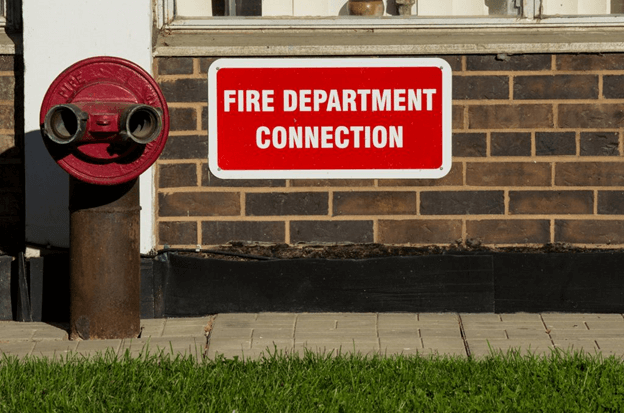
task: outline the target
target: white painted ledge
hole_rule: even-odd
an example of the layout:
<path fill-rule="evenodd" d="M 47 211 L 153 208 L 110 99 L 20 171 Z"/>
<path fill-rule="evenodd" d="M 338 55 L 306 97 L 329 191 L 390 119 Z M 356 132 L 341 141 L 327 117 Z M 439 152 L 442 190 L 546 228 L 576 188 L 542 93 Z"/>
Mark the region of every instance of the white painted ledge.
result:
<path fill-rule="evenodd" d="M 260 30 L 214 30 L 190 31 L 178 30 L 162 32 L 158 37 L 153 56 L 343 56 L 366 55 L 420 55 L 435 54 L 536 53 L 579 53 L 624 52 L 624 27 L 576 28 L 547 28 L 523 27 L 514 29 L 461 28 L 378 30 L 349 29 L 345 30 Z"/>

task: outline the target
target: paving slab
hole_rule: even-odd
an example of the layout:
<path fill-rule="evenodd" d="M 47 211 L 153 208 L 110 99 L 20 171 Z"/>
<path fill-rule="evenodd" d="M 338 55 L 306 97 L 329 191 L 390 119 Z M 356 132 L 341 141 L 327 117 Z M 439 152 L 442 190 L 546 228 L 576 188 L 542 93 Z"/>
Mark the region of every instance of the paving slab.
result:
<path fill-rule="evenodd" d="M 35 342 L 23 341 L 6 343 L 8 342 L 0 342 L 0 355 L 5 354 L 11 356 L 16 356 L 21 359 L 31 354 L 35 346 Z"/>

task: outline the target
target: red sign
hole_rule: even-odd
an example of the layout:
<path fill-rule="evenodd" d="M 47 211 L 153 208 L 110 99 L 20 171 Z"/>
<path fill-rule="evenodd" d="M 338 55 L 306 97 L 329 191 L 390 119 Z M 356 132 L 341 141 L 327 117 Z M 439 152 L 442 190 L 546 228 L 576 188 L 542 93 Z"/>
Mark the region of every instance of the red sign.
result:
<path fill-rule="evenodd" d="M 283 178 L 440 178 L 449 172 L 451 165 L 451 68 L 441 59 L 394 58 L 390 59 L 219 59 L 211 65 L 208 73 L 209 107 L 209 165 L 213 175 L 226 179 Z"/>

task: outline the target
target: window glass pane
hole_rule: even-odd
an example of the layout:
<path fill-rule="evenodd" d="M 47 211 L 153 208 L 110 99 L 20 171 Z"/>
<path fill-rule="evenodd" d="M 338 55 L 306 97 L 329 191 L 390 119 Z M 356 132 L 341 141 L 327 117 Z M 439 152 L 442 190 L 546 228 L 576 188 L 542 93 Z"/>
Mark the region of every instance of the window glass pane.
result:
<path fill-rule="evenodd" d="M 310 17 L 324 17 L 345 16 L 349 15 L 347 4 L 349 0 L 176 0 L 176 13 L 177 17 L 191 18 L 219 16 Z M 412 16 L 516 16 L 520 13 L 519 0 L 417 0 L 412 8 Z M 383 0 L 384 6 L 384 16 L 399 15 L 395 0 Z"/>
<path fill-rule="evenodd" d="M 624 13 L 624 0 L 543 0 L 542 11 L 545 16 L 555 16 L 559 15 L 563 16 L 568 15 L 598 15 L 619 14 Z"/>

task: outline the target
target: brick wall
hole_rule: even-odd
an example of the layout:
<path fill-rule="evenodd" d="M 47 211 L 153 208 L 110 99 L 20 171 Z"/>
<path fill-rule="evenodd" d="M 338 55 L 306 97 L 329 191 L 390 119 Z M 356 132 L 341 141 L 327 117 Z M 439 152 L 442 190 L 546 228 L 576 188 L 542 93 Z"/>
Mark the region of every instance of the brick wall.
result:
<path fill-rule="evenodd" d="M 506 245 L 531 245 L 558 242 L 591 246 L 624 245 L 624 151 L 622 134 L 624 126 L 624 54 L 580 55 L 476 55 L 444 57 L 453 69 L 453 168 L 442 180 L 221 180 L 210 174 L 207 165 L 207 69 L 213 58 L 156 58 L 154 71 L 170 105 L 172 131 L 166 148 L 157 165 L 157 233 L 159 248 L 166 244 L 173 246 L 217 245 L 233 240 L 294 243 L 303 242 L 373 242 L 397 244 L 446 244 L 460 242 Z"/>
<path fill-rule="evenodd" d="M 6 55 L 0 55 L 0 252 L 14 254 L 24 249 L 24 215 L 23 168 L 23 121 L 15 117 L 22 117 L 21 111 L 14 111 L 15 106 L 21 107 L 22 91 L 20 81 L 16 82 L 15 72 L 21 73 L 20 68 L 16 68 L 14 56 Z M 21 59 L 17 58 L 17 64 L 21 64 Z"/>

